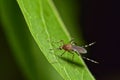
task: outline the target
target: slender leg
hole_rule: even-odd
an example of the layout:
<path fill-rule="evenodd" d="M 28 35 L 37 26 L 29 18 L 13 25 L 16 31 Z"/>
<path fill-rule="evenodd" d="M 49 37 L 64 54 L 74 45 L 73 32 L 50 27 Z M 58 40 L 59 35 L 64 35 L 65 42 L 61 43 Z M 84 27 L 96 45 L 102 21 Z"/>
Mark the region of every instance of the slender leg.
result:
<path fill-rule="evenodd" d="M 93 45 L 97 42 L 92 42 L 94 43 L 91 43 L 87 45 L 81 46 L 84 47 L 88 47 Z"/>
<path fill-rule="evenodd" d="M 73 53 L 72 60 L 73 62 L 74 56 L 74 55 Z"/>
<path fill-rule="evenodd" d="M 72 62 L 74 58 L 74 53 L 71 51 L 67 51 L 72 54 L 73 54 L 72 58 Z"/>
<path fill-rule="evenodd" d="M 92 62 L 98 64 L 100 63 L 96 61 L 86 57 L 82 56 L 82 58 Z"/>
<path fill-rule="evenodd" d="M 64 41 L 62 40 L 58 41 L 53 43 L 63 43 L 61 44 L 64 45 Z M 61 46 L 59 48 L 49 49 L 52 50 L 61 50 L 61 47 L 60 49 Z M 54 46 L 53 44 L 51 45 Z"/>
<path fill-rule="evenodd" d="M 59 40 L 61 41 L 58 41 L 59 44 L 61 42 L 63 46 L 65 44 L 63 40 Z"/>
<path fill-rule="evenodd" d="M 65 51 L 60 55 L 62 56 L 66 51 Z"/>
<path fill-rule="evenodd" d="M 73 37 L 69 43 L 77 45 L 76 44 L 78 43 L 75 43 Z"/>
<path fill-rule="evenodd" d="M 62 45 L 65 44 L 63 40 L 59 40 L 61 41 L 52 41 L 52 46 L 53 44 L 54 43 L 62 43 Z"/>
<path fill-rule="evenodd" d="M 49 49 L 52 50 L 62 50 L 59 48 L 51 48 L 53 49 Z"/>
<path fill-rule="evenodd" d="M 74 39 L 73 37 L 70 41 L 70 43 L 74 43 Z"/>

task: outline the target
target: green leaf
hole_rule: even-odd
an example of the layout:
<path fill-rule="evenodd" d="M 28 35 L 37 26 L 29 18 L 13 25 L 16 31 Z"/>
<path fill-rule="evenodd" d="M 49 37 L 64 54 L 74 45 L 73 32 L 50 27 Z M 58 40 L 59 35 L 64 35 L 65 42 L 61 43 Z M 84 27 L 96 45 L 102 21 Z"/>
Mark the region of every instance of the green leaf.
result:
<path fill-rule="evenodd" d="M 55 7 L 51 0 L 31 0 L 33 1 L 25 0 L 17 0 L 22 11 L 29 28 L 31 33 L 33 36 L 39 47 L 49 62 L 65 80 L 94 80 L 94 78 L 88 70 L 86 66 L 82 60 L 80 56 L 75 55 L 73 62 L 72 59 L 72 55 L 68 53 L 67 53 L 61 57 L 60 56 L 62 52 L 63 51 L 56 50 L 52 51 L 49 49 L 55 49 L 53 48 L 59 47 L 60 44 L 58 43 L 52 43 L 60 40 L 64 40 L 67 43 L 71 39 L 69 34 L 60 18 L 60 17 L 57 12 Z"/>
<path fill-rule="evenodd" d="M 2 27 L 6 36 L 5 36 L 9 44 L 11 50 L 7 49 L 9 48 L 4 45 L 3 44 L 1 48 L 3 48 L 5 46 L 5 50 L 7 51 L 2 52 L 3 50 L 0 49 L 1 51 L 1 54 L 4 54 L 8 59 L 1 59 L 2 63 L 0 67 L 0 80 L 57 80 L 55 79 L 59 80 L 63 79 L 60 76 L 48 62 L 44 56 L 41 52 L 39 48 L 36 44 L 36 43 L 31 35 L 27 26 L 25 22 L 21 12 L 18 5 L 17 4 L 16 0 L 0 0 L 0 21 L 1 21 L 3 26 Z M 14 59 L 17 64 L 21 69 L 17 71 L 13 71 L 15 70 L 13 69 L 15 66 L 10 63 L 14 63 L 7 57 L 9 57 L 8 55 L 6 56 L 6 53 L 10 55 L 12 55 L 9 53 L 13 53 L 13 55 Z M 6 64 L 5 66 L 6 62 L 10 62 L 7 65 Z M 14 67 L 11 68 L 11 66 L 14 66 Z M 21 73 L 21 75 L 17 75 Z M 2 56 L 1 56 L 2 58 L 4 57 Z M 12 51 L 10 52 L 8 51 Z M 5 65 L 2 65 L 3 64 Z"/>
<path fill-rule="evenodd" d="M 78 0 L 79 1 L 68 0 L 70 1 L 64 0 L 60 1 L 62 0 L 53 0 L 56 7 L 62 19 L 62 20 L 65 24 L 67 29 L 72 37 L 73 38 L 74 38 L 77 43 L 81 44 L 85 41 L 83 41 L 81 25 L 82 25 L 81 22 L 82 21 L 79 21 L 81 17 L 79 17 L 84 15 L 81 15 L 82 11 L 81 13 L 82 9 L 81 11 L 82 3 L 82 2 Z"/>

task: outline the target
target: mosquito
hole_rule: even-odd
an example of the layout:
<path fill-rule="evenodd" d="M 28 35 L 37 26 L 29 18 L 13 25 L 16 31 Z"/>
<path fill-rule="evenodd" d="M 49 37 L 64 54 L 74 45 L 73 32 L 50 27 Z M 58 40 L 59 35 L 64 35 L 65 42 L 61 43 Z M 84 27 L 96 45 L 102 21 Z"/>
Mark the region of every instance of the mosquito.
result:
<path fill-rule="evenodd" d="M 91 46 L 95 44 L 95 42 L 89 44 L 84 46 L 77 46 L 75 42 L 72 40 L 68 43 L 66 45 L 63 40 L 59 41 L 62 42 L 62 46 L 59 47 L 59 50 L 64 50 L 64 52 L 60 55 L 62 56 L 65 52 L 69 52 L 73 54 L 72 60 L 74 56 L 74 53 L 72 52 L 74 52 L 79 56 L 83 54 L 86 54 L 87 52 L 88 51 L 84 48 Z M 92 62 L 94 63 L 98 63 L 98 62 L 89 58 L 82 56 L 82 58 Z"/>

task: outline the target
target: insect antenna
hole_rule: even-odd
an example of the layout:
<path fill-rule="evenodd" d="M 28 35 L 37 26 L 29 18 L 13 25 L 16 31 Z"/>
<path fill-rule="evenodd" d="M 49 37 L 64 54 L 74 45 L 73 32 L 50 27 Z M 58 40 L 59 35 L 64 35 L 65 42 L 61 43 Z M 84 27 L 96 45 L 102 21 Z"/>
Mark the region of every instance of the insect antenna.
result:
<path fill-rule="evenodd" d="M 86 60 L 90 61 L 94 63 L 98 64 L 100 63 L 96 61 L 89 58 L 83 56 L 82 58 Z"/>

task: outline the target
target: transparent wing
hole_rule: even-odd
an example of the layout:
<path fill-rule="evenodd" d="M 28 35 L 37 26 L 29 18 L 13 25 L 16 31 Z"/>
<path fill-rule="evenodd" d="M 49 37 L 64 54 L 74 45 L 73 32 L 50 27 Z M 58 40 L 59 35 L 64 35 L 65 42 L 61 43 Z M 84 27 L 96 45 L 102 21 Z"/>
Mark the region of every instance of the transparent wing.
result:
<path fill-rule="evenodd" d="M 75 51 L 79 53 L 79 54 L 83 54 L 87 53 L 87 50 L 84 48 L 79 46 L 73 45 L 72 44 L 73 51 Z"/>

